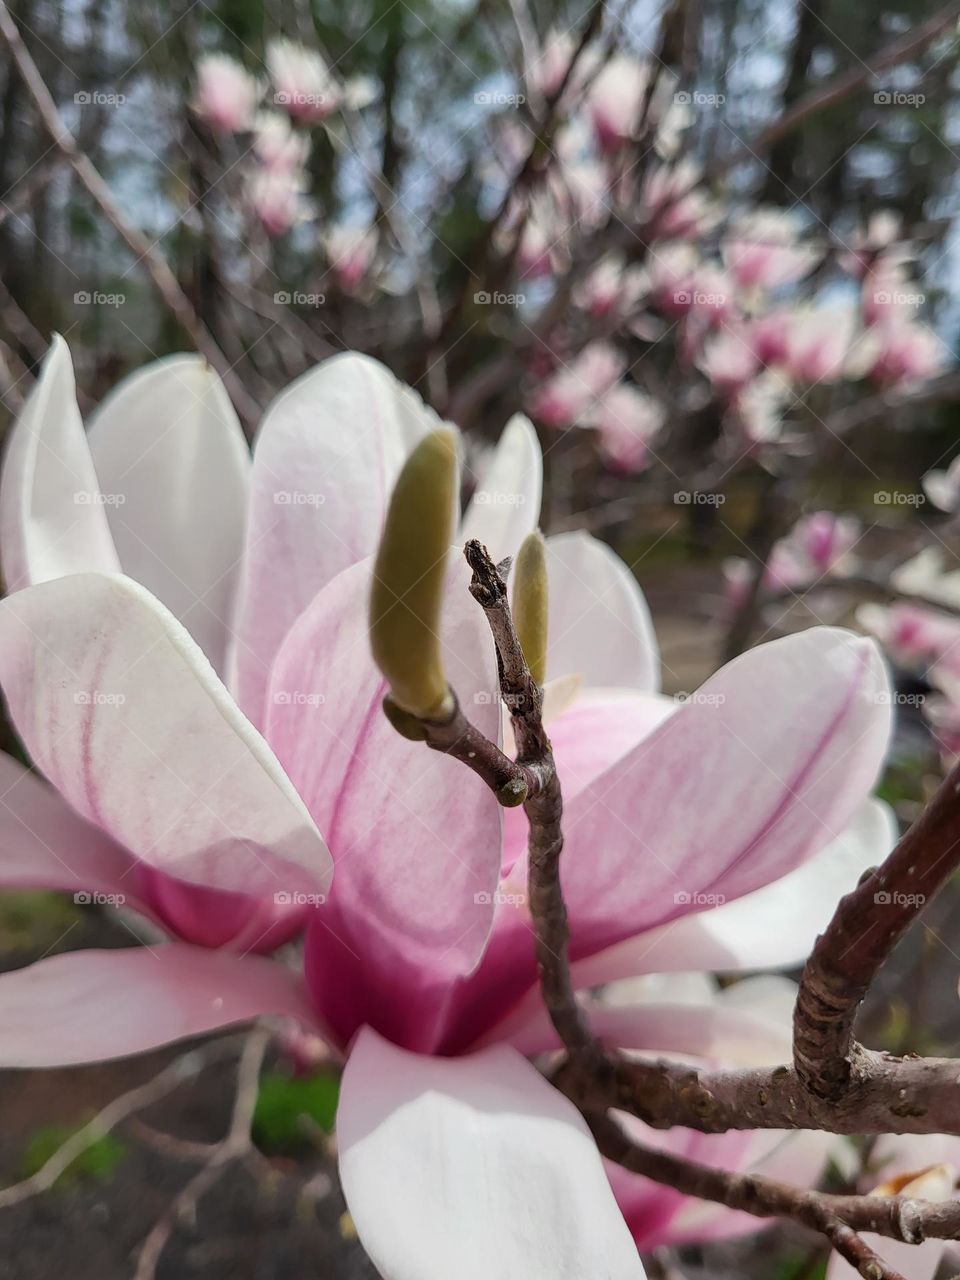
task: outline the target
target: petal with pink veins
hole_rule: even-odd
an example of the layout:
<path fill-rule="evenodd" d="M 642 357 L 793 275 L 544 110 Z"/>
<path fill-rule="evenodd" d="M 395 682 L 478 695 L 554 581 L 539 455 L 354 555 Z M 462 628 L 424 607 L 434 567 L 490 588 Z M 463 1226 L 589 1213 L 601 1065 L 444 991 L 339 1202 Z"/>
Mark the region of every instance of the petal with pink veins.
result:
<path fill-rule="evenodd" d="M 515 555 L 526 535 L 536 528 L 539 520 L 542 488 L 542 455 L 535 431 L 527 418 L 516 414 L 506 426 L 464 516 L 459 537 L 461 544 L 475 538 L 486 546 L 495 561 Z"/>
<path fill-rule="evenodd" d="M 90 422 L 89 441 L 111 531 L 123 571 L 154 593 L 189 630 L 218 672 L 223 669 L 242 552 L 250 471 L 249 452 L 238 419 L 219 377 L 199 355 L 176 355 L 156 361 L 122 381 L 105 400 Z"/>
<path fill-rule="evenodd" d="M 38 889 L 110 894 L 130 890 L 128 875 L 135 865 L 131 855 L 103 832 L 77 815 L 54 790 L 10 756 L 0 752 L 0 885 L 4 888 Z"/>
<path fill-rule="evenodd" d="M 408 454 L 423 435 L 440 424 L 413 391 L 399 383 L 385 367 L 366 356 L 346 352 L 325 361 L 293 383 L 269 407 L 255 443 L 250 514 L 239 593 L 236 646 L 230 662 L 230 683 L 243 710 L 259 728 L 265 715 L 264 700 L 272 662 L 287 631 L 320 590 L 342 570 L 375 552 L 392 487 Z"/>
<path fill-rule="evenodd" d="M 562 876 L 570 915 L 574 958 L 579 959 L 657 925 L 742 896 L 783 877 L 839 835 L 870 791 L 886 751 L 891 721 L 887 673 L 877 645 L 842 630 L 819 627 L 751 650 L 719 671 L 671 717 L 566 805 L 566 839 Z"/>
<path fill-rule="evenodd" d="M 117 571 L 119 566 L 77 402 L 73 368 L 67 344 L 55 334 L 38 379 L 8 439 L 0 485 L 0 541 L 5 582 L 8 591 L 66 575 L 90 570 Z"/>
<path fill-rule="evenodd" d="M 491 925 L 500 861 L 502 812 L 491 791 L 459 762 L 397 735 L 380 707 L 386 689 L 370 655 L 366 632 L 371 566 L 368 561 L 338 575 L 299 619 L 282 646 L 271 677 L 266 736 L 331 845 L 336 867 L 336 891 L 308 934 L 307 978 L 323 1012 L 345 1042 L 367 1020 L 399 1042 L 423 1052 L 434 1049 L 439 1025 L 455 979 L 471 971 L 481 957 Z M 454 558 L 443 620 L 444 664 L 448 679 L 474 725 L 495 741 L 499 730 L 495 653 L 484 615 L 468 592 L 468 567 Z"/>
<path fill-rule="evenodd" d="M 679 972 L 708 969 L 721 972 L 795 967 L 805 962 L 819 933 L 826 927 L 840 897 L 854 889 L 864 871 L 883 862 L 897 841 L 897 822 L 889 806 L 876 799 L 865 800 L 843 832 L 806 862 L 779 879 L 736 900 L 697 914 L 684 916 L 580 961 L 573 969 L 578 986 L 592 986 L 643 973 Z"/>
<path fill-rule="evenodd" d="M 53 956 L 0 977 L 0 1067 L 44 1068 L 121 1058 L 268 1014 L 289 1016 L 314 1027 L 315 1023 L 299 976 L 278 963 L 257 957 L 243 957 L 172 943 L 153 948 L 133 948 L 105 951 L 89 950 Z"/>
<path fill-rule="evenodd" d="M 0 677 L 12 719 L 34 763 L 79 814 L 103 829 L 145 864 L 209 888 L 267 895 L 285 891 L 326 891 L 332 868 L 328 851 L 300 799 L 267 744 L 240 713 L 189 634 L 158 601 L 131 579 L 118 575 L 81 574 L 26 589 L 0 602 Z"/>
<path fill-rule="evenodd" d="M 344 1072 L 338 1117 L 339 1163 L 344 1193 L 361 1241 L 380 1273 L 395 1280 L 486 1280 L 490 1277 L 522 1277 L 526 1280 L 643 1279 L 644 1269 L 608 1185 L 595 1145 L 578 1111 L 517 1054 L 503 1046 L 461 1059 L 421 1058 L 397 1048 L 366 1027 L 358 1037 Z"/>
<path fill-rule="evenodd" d="M 619 686 L 655 693 L 660 687 L 660 667 L 658 647 L 646 601 L 627 565 L 604 543 L 584 532 L 563 533 L 547 539 L 547 558 L 549 605 L 548 624 L 548 676 L 580 675 L 585 686 Z"/>

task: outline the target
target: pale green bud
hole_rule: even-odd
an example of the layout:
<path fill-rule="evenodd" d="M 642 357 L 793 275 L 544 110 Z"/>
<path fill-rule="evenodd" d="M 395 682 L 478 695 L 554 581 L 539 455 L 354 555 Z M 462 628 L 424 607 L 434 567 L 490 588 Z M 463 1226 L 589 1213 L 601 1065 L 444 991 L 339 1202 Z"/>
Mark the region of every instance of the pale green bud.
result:
<path fill-rule="evenodd" d="M 546 676 L 548 611 L 548 587 L 544 539 L 538 530 L 526 537 L 518 553 L 513 570 L 513 589 L 512 604 L 514 623 L 524 658 L 533 678 L 538 685 L 543 685 Z"/>
<path fill-rule="evenodd" d="M 421 719 L 446 719 L 455 708 L 444 673 L 439 642 L 440 618 L 459 481 L 457 438 L 453 431 L 444 427 L 426 436 L 409 456 L 394 487 L 375 564 L 370 603 L 370 638 L 374 659 L 390 685 L 390 695 L 397 708 Z"/>

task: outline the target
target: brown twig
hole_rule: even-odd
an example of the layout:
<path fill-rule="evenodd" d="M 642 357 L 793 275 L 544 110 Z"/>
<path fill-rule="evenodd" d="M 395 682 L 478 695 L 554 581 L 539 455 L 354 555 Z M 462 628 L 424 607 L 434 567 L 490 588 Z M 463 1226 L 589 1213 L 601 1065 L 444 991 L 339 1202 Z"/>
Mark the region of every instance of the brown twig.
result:
<path fill-rule="evenodd" d="M 195 1215 L 198 1202 L 216 1183 L 230 1164 L 246 1156 L 252 1147 L 251 1126 L 257 1098 L 260 1073 L 271 1034 L 261 1026 L 249 1033 L 241 1057 L 238 1073 L 236 1095 L 229 1129 L 223 1140 L 214 1147 L 206 1163 L 177 1195 L 167 1211 L 156 1223 L 142 1244 L 138 1254 L 134 1280 L 154 1280 L 157 1264 L 179 1221 Z"/>

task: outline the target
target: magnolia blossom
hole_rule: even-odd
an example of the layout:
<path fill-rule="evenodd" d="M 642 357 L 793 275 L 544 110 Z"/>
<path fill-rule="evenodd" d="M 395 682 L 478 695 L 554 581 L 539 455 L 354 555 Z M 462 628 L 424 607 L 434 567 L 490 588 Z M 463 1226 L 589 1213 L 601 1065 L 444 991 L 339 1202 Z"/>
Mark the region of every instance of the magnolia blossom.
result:
<path fill-rule="evenodd" d="M 556 371 L 539 386 L 529 400 L 531 412 L 546 426 L 560 428 L 577 424 L 597 401 L 615 385 L 624 371 L 625 359 L 611 344 L 597 341 L 586 346 L 571 363 Z"/>
<path fill-rule="evenodd" d="M 644 180 L 641 192 L 641 200 L 647 225 L 647 234 L 651 239 L 672 240 L 693 240 L 712 229 L 720 219 L 719 211 L 700 186 L 701 172 L 692 161 L 682 160 L 674 164 L 659 166 L 650 170 Z"/>
<path fill-rule="evenodd" d="M 943 511 L 954 513 L 960 508 L 960 456 L 953 461 L 946 470 L 934 469 L 924 475 L 922 482 L 923 488 L 928 500 Z"/>
<path fill-rule="evenodd" d="M 930 608 L 901 601 L 889 606 L 863 604 L 857 611 L 857 622 L 877 638 L 893 659 L 902 666 L 923 670 L 955 654 L 960 661 L 960 619 Z"/>
<path fill-rule="evenodd" d="M 844 517 L 829 511 L 820 511 L 801 518 L 787 536 L 776 543 L 769 558 L 764 577 L 764 587 L 769 590 L 788 590 L 811 587 L 824 577 L 851 571 L 854 565 L 850 552 L 861 536 L 860 522 L 852 517 Z M 730 596 L 735 600 L 741 598 L 752 578 L 752 569 L 745 559 L 728 560 L 724 566 Z"/>
<path fill-rule="evenodd" d="M 613 315 L 630 316 L 649 289 L 648 274 L 641 268 L 627 267 L 621 256 L 612 253 L 601 260 L 577 291 L 575 297 L 577 304 L 597 318 Z"/>
<path fill-rule="evenodd" d="M 719 393 L 729 396 L 741 391 L 754 376 L 760 366 L 749 333 L 745 330 L 731 325 L 725 327 L 708 340 L 697 360 L 698 366 Z"/>
<path fill-rule="evenodd" d="M 260 111 L 254 121 L 253 149 L 258 159 L 268 170 L 276 170 L 288 173 L 301 171 L 306 163 L 309 151 L 309 140 L 306 135 L 296 132 L 291 126 L 289 117 L 274 111 Z"/>
<path fill-rule="evenodd" d="M 898 386 L 923 382 L 941 371 L 945 362 L 946 350 L 937 335 L 922 323 L 905 318 L 900 314 L 894 314 L 884 323 L 875 324 L 864 334 L 857 347 L 855 358 L 857 368 L 875 381 L 888 386 Z"/>
<path fill-rule="evenodd" d="M 306 181 L 302 173 L 298 171 L 289 172 L 281 169 L 261 169 L 250 174 L 247 179 L 246 192 L 251 208 L 269 236 L 276 237 L 283 235 L 306 216 L 304 196 Z"/>
<path fill-rule="evenodd" d="M 633 136 L 638 125 L 649 79 L 649 70 L 646 64 L 627 54 L 619 54 L 608 60 L 591 84 L 587 94 L 587 107 L 596 135 L 598 145 L 603 152 L 615 152 Z"/>
<path fill-rule="evenodd" d="M 103 403 L 86 435 L 76 405 L 69 354 L 58 339 L 10 440 L 0 491 L 0 543 L 10 595 L 0 606 L 0 678 L 12 720 L 45 785 L 11 760 L 4 762 L 2 884 L 124 895 L 127 908 L 170 925 L 169 897 L 209 926 L 241 901 L 307 908 L 303 972 L 244 952 L 172 942 L 150 949 L 62 954 L 0 977 L 0 1066 L 38 1067 L 122 1056 L 268 1013 L 295 1019 L 346 1059 L 338 1121 L 341 1172 L 351 1214 L 374 1264 L 388 1274 L 477 1279 L 493 1275 L 642 1277 L 642 1267 L 581 1119 L 524 1059 L 558 1047 L 540 1000 L 525 891 L 526 817 L 507 810 L 457 762 L 398 736 L 381 713 L 384 684 L 367 651 L 366 621 L 371 565 L 392 483 L 408 453 L 437 419 L 376 361 L 346 353 L 303 376 L 269 407 L 250 462 L 220 383 L 201 359 L 176 356 L 131 376 Z M 648 613 L 633 576 L 606 546 L 582 534 L 549 538 L 548 723 L 565 795 L 564 889 L 571 919 L 573 979 L 579 990 L 650 972 L 739 971 L 798 963 L 844 892 L 890 847 L 889 818 L 869 796 L 887 745 L 891 702 L 884 666 L 872 641 L 821 627 L 747 652 L 681 702 L 656 694 L 658 662 Z M 513 553 L 538 520 L 542 464 L 530 424 L 518 417 L 507 427 L 457 536 L 481 538 L 498 560 Z M 494 643 L 454 553 L 442 627 L 446 674 L 479 731 L 498 742 L 502 733 Z M 655 1026 L 641 1008 L 619 1010 L 607 1040 L 627 1051 L 671 1050 L 711 1059 L 746 1033 L 742 1019 L 658 1010 Z M 633 1179 L 616 1188 L 625 1206 L 657 1189 Z M 132 862 L 158 876 L 164 893 L 141 891 Z M 428 1231 L 442 1203 L 448 1230 Z"/>
<path fill-rule="evenodd" d="M 322 239 L 329 263 L 341 287 L 348 292 L 356 290 L 367 276 L 376 253 L 377 237 L 375 229 L 337 226 L 327 231 Z"/>
<path fill-rule="evenodd" d="M 616 469 L 628 472 L 641 471 L 649 459 L 649 444 L 661 429 L 665 420 L 665 409 L 661 404 L 635 386 L 621 382 L 604 392 L 581 421 L 581 425 L 594 427 L 598 432 L 602 453 Z"/>
<path fill-rule="evenodd" d="M 798 382 L 808 384 L 837 381 L 844 374 L 854 338 L 856 319 L 851 307 L 823 307 L 801 309 L 791 315 L 786 340 L 785 370 Z"/>
<path fill-rule="evenodd" d="M 320 53 L 287 39 L 277 38 L 267 44 L 266 61 L 271 81 L 275 89 L 274 102 L 283 107 L 294 120 L 304 124 L 313 124 L 323 120 L 341 104 L 341 88 Z"/>
<path fill-rule="evenodd" d="M 925 1201 L 940 1202 L 955 1198 L 960 1166 L 960 1139 L 936 1134 L 922 1135 L 881 1135 L 870 1153 L 869 1165 L 871 1172 L 862 1179 L 861 1192 L 887 1197 L 897 1195 Z M 886 1264 L 909 1280 L 933 1280 L 950 1245 L 948 1240 L 929 1239 L 918 1245 L 908 1244 L 865 1232 L 862 1237 L 865 1243 L 876 1251 Z M 828 1266 L 826 1280 L 856 1280 L 858 1272 L 834 1252 Z"/>
<path fill-rule="evenodd" d="M 796 245 L 797 228 L 793 219 L 781 210 L 758 209 L 736 220 L 730 234 L 722 240 L 721 251 L 725 265 L 740 286 L 745 289 L 768 289 L 795 282 L 808 273 L 822 255 L 816 248 Z"/>
<path fill-rule="evenodd" d="M 197 84 L 192 104 L 194 110 L 215 131 L 226 134 L 239 132 L 251 128 L 260 91 L 257 82 L 244 67 L 224 54 L 206 54 L 199 60 L 196 68 Z"/>

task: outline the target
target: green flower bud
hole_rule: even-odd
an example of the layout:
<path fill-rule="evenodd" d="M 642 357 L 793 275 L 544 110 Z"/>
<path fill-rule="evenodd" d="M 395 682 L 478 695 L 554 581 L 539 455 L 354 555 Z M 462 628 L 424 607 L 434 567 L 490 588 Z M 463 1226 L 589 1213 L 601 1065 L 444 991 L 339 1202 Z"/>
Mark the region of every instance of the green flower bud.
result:
<path fill-rule="evenodd" d="M 439 640 L 440 617 L 459 480 L 457 436 L 447 428 L 432 432 L 414 449 L 401 471 L 392 494 L 376 562 L 370 600 L 369 627 L 373 657 L 389 683 L 391 698 L 397 708 L 423 719 L 446 719 L 455 708 L 443 669 Z"/>
<path fill-rule="evenodd" d="M 521 546 L 513 570 L 514 575 L 512 604 L 514 623 L 524 658 L 533 678 L 539 686 L 543 684 L 546 676 L 548 614 L 548 589 L 544 539 L 538 530 L 528 535 Z"/>

